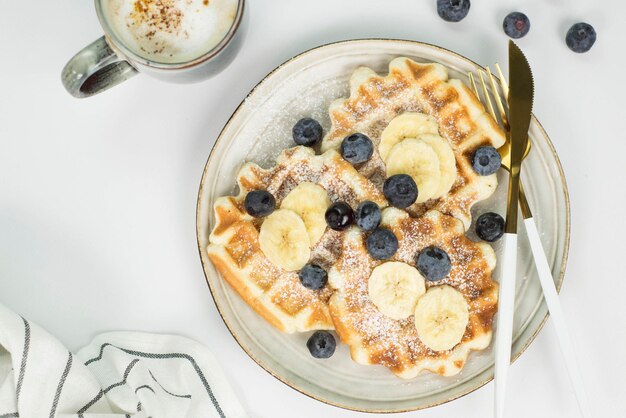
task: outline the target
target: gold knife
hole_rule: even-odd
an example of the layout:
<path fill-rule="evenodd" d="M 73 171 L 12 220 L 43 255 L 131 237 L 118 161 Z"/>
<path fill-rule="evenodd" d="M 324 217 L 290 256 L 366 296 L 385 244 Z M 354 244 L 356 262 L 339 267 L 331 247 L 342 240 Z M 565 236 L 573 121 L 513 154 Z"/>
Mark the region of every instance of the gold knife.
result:
<path fill-rule="evenodd" d="M 495 418 L 504 418 L 504 407 L 508 369 L 510 365 L 517 263 L 517 226 L 521 163 L 527 145 L 534 93 L 534 84 L 530 67 L 524 55 L 514 42 L 509 41 L 509 96 L 508 94 L 511 153 L 511 162 L 507 202 L 504 248 L 500 281 L 495 350 Z"/>

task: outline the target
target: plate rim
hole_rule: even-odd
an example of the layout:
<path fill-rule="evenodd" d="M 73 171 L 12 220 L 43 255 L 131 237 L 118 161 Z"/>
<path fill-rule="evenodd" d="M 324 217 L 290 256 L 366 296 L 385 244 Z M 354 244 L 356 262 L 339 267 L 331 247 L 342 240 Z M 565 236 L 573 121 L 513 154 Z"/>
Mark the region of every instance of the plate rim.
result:
<path fill-rule="evenodd" d="M 226 327 L 237 343 L 248 356 L 260 367 L 279 381 L 300 393 L 323 403 L 347 410 L 368 413 L 395 413 L 410 412 L 429 408 L 453 401 L 469 394 L 482 387 L 494 379 L 491 377 L 478 383 L 473 387 L 449 398 L 419 406 L 401 409 L 361 409 L 329 400 L 320 398 L 293 384 L 280 376 L 269 368 L 264 366 L 254 355 L 246 349 L 226 320 L 208 277 L 207 268 L 200 241 L 200 206 L 207 176 L 208 167 L 212 160 L 218 143 L 223 139 L 222 135 L 239 113 L 246 100 L 274 74 L 295 60 L 321 49 L 343 44 L 358 44 L 362 42 L 374 41 L 423 46 L 436 49 L 462 59 L 479 69 L 486 71 L 485 67 L 458 53 L 443 47 L 425 42 L 405 39 L 375 38 L 361 38 L 337 41 L 327 43 L 313 47 L 297 54 L 286 60 L 265 75 L 244 97 L 228 119 L 215 140 L 203 169 L 196 204 L 196 242 L 204 276 L 212 298 L 219 314 Z M 530 115 L 542 134 L 547 140 L 547 144 L 555 160 L 563 188 L 566 213 L 566 235 L 558 280 L 556 284 L 557 292 L 560 292 L 564 279 L 569 254 L 571 231 L 571 212 L 569 192 L 562 164 L 553 143 L 542 125 L 534 114 Z M 511 363 L 515 362 L 526 350 L 530 346 L 544 326 L 549 316 L 549 311 L 546 312 L 537 329 L 520 349 L 518 353 L 513 354 Z M 541 305 L 545 305 L 545 300 L 541 300 Z"/>

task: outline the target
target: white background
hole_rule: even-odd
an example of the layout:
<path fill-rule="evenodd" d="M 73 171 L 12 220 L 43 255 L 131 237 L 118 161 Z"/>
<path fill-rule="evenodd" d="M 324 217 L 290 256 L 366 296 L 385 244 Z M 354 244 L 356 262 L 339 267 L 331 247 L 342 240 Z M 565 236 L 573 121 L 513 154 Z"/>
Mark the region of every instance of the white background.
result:
<path fill-rule="evenodd" d="M 249 90 L 269 71 L 298 52 L 332 41 L 363 37 L 385 37 L 421 40 L 455 50 L 485 65 L 506 61 L 506 38 L 500 26 L 504 15 L 513 10 L 526 11 L 533 24 L 529 34 L 519 42 L 534 70 L 536 91 L 535 112 L 555 144 L 566 173 L 572 205 L 571 249 L 562 299 L 596 418 L 623 416 L 626 405 L 626 290 L 624 270 L 626 192 L 623 172 L 626 143 L 626 82 L 623 75 L 626 1 L 545 0 L 474 1 L 468 16 L 461 24 L 446 23 L 436 15 L 435 0 L 375 1 L 341 0 L 250 0 L 248 35 L 239 57 L 224 73 L 198 85 L 168 85 L 141 75 L 97 97 L 81 100 L 70 97 L 61 86 L 60 71 L 67 60 L 83 46 L 102 35 L 91 0 L 3 1 L 0 7 L 0 302 L 49 330 L 73 350 L 85 345 L 95 334 L 109 330 L 139 330 L 183 334 L 208 345 L 223 365 L 251 417 L 357 417 L 363 415 L 327 406 L 288 388 L 261 369 L 240 349 L 220 319 L 204 279 L 195 241 L 195 208 L 198 185 L 208 153 L 223 124 Z M 550 322 L 511 370 L 507 417 L 577 417 L 576 407 Z M 425 417 L 485 418 L 491 415 L 492 384 L 463 398 L 436 408 L 406 415 Z M 568 51 L 563 39 L 571 23 L 583 20 L 594 24 L 599 38 L 591 52 L 581 55 Z"/>

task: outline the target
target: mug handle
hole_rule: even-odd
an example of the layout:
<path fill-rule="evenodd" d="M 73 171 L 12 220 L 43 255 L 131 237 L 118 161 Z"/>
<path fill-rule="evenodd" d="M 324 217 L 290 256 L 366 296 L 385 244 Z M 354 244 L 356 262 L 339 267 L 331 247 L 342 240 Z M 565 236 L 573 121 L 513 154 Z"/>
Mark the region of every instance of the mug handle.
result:
<path fill-rule="evenodd" d="M 71 95 L 77 98 L 86 98 L 104 91 L 128 79 L 137 74 L 137 70 L 127 61 L 116 54 L 111 48 L 103 36 L 84 48 L 68 61 L 62 71 L 62 81 L 65 88 Z"/>

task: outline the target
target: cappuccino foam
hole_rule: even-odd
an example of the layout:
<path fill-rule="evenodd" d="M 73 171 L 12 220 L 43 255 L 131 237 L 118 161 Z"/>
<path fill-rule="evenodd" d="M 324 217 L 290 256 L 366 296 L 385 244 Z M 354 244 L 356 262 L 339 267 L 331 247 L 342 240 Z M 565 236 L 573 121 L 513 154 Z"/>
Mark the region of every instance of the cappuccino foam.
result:
<path fill-rule="evenodd" d="M 106 20 L 124 45 L 140 56 L 152 61 L 163 63 L 184 63 L 199 57 L 214 48 L 225 37 L 233 23 L 237 12 L 238 0 L 103 0 L 102 7 Z"/>

